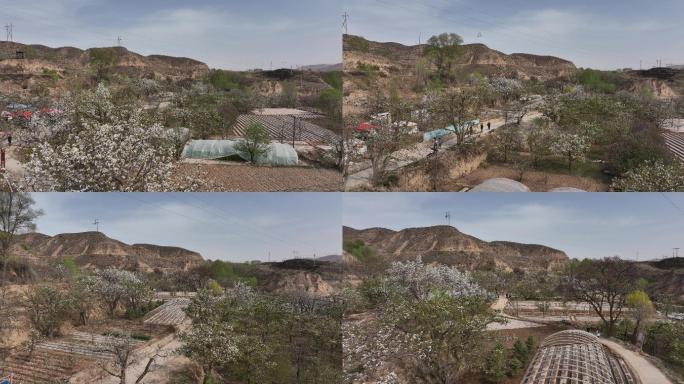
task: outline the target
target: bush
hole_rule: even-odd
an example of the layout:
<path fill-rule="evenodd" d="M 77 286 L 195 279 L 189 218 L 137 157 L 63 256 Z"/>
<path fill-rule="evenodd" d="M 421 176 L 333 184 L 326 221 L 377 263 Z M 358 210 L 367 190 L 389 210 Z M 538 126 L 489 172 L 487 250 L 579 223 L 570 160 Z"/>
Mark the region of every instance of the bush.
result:
<path fill-rule="evenodd" d="M 499 383 L 503 381 L 506 375 L 506 352 L 503 345 L 501 343 L 497 343 L 487 358 L 484 372 L 487 380 L 492 383 Z"/>
<path fill-rule="evenodd" d="M 345 240 L 343 243 L 343 250 L 349 253 L 360 261 L 366 261 L 375 257 L 376 255 L 374 251 L 370 248 L 366 246 L 363 240 L 358 239 L 356 240 Z"/>
<path fill-rule="evenodd" d="M 236 89 L 240 89 L 240 82 L 241 78 L 239 74 L 235 72 L 223 70 L 212 70 L 208 76 L 208 82 L 217 89 L 222 91 L 226 91 Z"/>

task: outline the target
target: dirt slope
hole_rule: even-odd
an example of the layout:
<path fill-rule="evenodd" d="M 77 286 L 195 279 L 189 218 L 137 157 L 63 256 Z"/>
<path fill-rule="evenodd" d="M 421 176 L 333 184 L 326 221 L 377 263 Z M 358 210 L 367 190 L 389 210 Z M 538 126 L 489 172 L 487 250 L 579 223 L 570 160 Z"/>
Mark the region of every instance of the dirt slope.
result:
<path fill-rule="evenodd" d="M 461 232 L 451 226 L 435 226 L 423 228 L 410 228 L 399 231 L 394 231 L 383 228 L 375 228 L 360 230 L 344 227 L 343 236 L 345 240 L 361 239 L 368 246 L 376 251 L 379 255 L 392 260 L 412 260 L 419 256 L 426 262 L 437 262 L 450 265 L 454 265 L 471 270 L 478 269 L 490 269 L 495 266 L 511 270 L 515 269 L 530 270 L 554 270 L 565 264 L 568 260 L 568 256 L 562 251 L 541 245 L 527 244 L 499 241 L 487 242 Z"/>
<path fill-rule="evenodd" d="M 19 235 L 12 250 L 13 254 L 27 258 L 36 264 L 46 264 L 58 262 L 68 257 L 73 258 L 77 265 L 92 268 L 105 268 L 110 266 L 122 269 L 149 271 L 156 269 L 168 270 L 187 269 L 203 262 L 202 256 L 198 253 L 181 248 L 146 244 L 137 244 L 129 245 L 111 238 L 99 232 L 85 232 L 81 233 L 60 234 L 53 237 L 37 233 Z"/>

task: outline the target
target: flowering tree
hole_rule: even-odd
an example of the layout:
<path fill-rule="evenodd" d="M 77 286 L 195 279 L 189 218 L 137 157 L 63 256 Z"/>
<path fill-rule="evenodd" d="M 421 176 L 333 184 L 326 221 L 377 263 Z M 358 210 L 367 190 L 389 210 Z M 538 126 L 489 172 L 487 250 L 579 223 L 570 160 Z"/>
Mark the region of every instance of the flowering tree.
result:
<path fill-rule="evenodd" d="M 584 158 L 590 147 L 589 139 L 583 135 L 573 133 L 561 132 L 551 146 L 551 151 L 560 156 L 564 156 L 568 162 L 568 170 L 572 171 L 572 166 L 575 161 Z"/>
<path fill-rule="evenodd" d="M 640 166 L 627 172 L 620 178 L 615 180 L 612 185 L 612 189 L 616 191 L 633 192 L 680 192 L 684 191 L 684 171 L 679 164 L 666 165 L 661 161 L 645 162 Z"/>
<path fill-rule="evenodd" d="M 96 275 L 97 283 L 95 287 L 97 293 L 105 304 L 110 315 L 114 314 L 119 305 L 123 305 L 128 309 L 138 309 L 142 304 L 147 302 L 151 297 L 152 292 L 149 286 L 133 272 L 113 268 L 109 268 L 100 272 Z"/>
<path fill-rule="evenodd" d="M 493 319 L 487 304 L 488 297 L 485 291 L 479 287 L 469 275 L 447 266 L 426 265 L 420 261 L 393 263 L 377 286 L 384 297 L 377 309 L 377 321 L 366 321 L 362 324 L 344 323 L 344 343 L 346 374 L 348 381 L 365 382 L 379 378 L 387 383 L 398 382 L 396 372 L 389 371 L 388 362 L 393 361 L 404 368 L 402 372 L 411 376 L 400 382 L 433 383 L 457 383 L 466 371 L 477 368 L 484 363 L 483 341 L 486 337 L 485 326 Z"/>
<path fill-rule="evenodd" d="M 139 107 L 115 105 L 108 89 L 101 84 L 95 91 L 71 97 L 64 101 L 64 115 L 60 117 L 36 116 L 31 122 L 25 139 L 31 150 L 31 157 L 26 166 L 25 182 L 30 189 L 43 191 L 141 191 L 166 190 L 171 188 L 169 179 L 176 163 L 176 155 L 173 134 L 158 124 L 146 122 Z"/>
<path fill-rule="evenodd" d="M 210 382 L 211 374 L 214 369 L 222 368 L 233 362 L 237 358 L 238 352 L 237 343 L 239 339 L 235 334 L 231 325 L 227 323 L 219 321 L 209 321 L 193 325 L 191 329 L 181 335 L 181 340 L 184 344 L 180 351 L 181 352 L 195 361 L 203 368 L 205 376 L 204 383 Z"/>

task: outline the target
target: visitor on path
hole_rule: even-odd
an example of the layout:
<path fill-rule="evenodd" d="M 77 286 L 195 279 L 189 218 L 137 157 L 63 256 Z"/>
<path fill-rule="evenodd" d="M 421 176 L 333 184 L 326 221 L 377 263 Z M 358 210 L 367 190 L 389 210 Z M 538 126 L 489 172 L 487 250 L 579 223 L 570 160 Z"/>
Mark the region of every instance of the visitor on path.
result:
<path fill-rule="evenodd" d="M 488 122 L 487 125 L 487 130 L 490 131 L 491 129 L 491 122 Z"/>
<path fill-rule="evenodd" d="M 432 148 L 433 154 L 437 153 L 439 149 L 439 143 L 437 138 L 433 140 L 433 143 Z"/>
<path fill-rule="evenodd" d="M 4 170 L 6 167 L 6 156 L 5 149 L 3 148 L 1 149 L 0 150 L 0 169 Z"/>
<path fill-rule="evenodd" d="M 12 142 L 12 136 L 10 133 L 7 138 L 8 146 L 11 146 Z"/>
<path fill-rule="evenodd" d="M 481 123 L 480 126 L 480 132 L 483 133 L 484 129 L 484 123 Z"/>

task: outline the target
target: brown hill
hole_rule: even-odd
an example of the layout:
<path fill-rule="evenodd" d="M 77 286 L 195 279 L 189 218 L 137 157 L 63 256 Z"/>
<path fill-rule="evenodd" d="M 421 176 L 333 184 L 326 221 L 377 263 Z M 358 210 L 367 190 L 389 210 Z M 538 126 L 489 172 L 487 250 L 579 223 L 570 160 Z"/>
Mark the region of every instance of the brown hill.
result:
<path fill-rule="evenodd" d="M 423 58 L 426 45 L 408 46 L 392 42 L 374 42 L 358 36 L 345 35 L 343 41 L 343 64 L 345 75 L 345 106 L 350 107 L 351 114 L 354 106 L 361 106 L 371 86 L 368 76 L 368 68 L 374 71 L 375 80 L 381 86 L 388 86 L 389 79 L 401 76 L 401 81 L 397 84 L 406 96 L 415 96 L 412 88 L 418 77 L 417 69 L 421 66 L 431 65 Z M 573 75 L 577 69 L 572 62 L 556 57 L 521 53 L 507 54 L 490 48 L 483 44 L 465 44 L 455 68 L 460 75 L 476 73 L 489 77 L 499 77 L 546 80 Z M 432 71 L 437 69 L 432 65 Z"/>
<path fill-rule="evenodd" d="M 86 232 L 82 233 L 73 233 L 50 236 L 38 233 L 32 233 L 17 236 L 12 250 L 13 254 L 27 259 L 34 263 L 41 265 L 58 262 L 66 258 L 73 258 L 77 265 L 87 268 L 98 268 L 115 267 L 121 269 L 151 271 L 156 269 L 165 270 L 185 270 L 203 262 L 202 256 L 198 253 L 181 248 L 146 244 L 136 244 L 130 245 L 110 238 L 99 232 Z"/>
<path fill-rule="evenodd" d="M 0 42 L 0 73 L 4 76 L 44 76 L 46 71 L 54 71 L 61 76 L 69 76 L 81 72 L 89 66 L 92 49 L 84 50 L 72 47 L 53 48 L 41 45 L 28 45 L 12 42 Z M 157 55 L 144 56 L 130 51 L 123 47 L 111 47 L 117 54 L 117 63 L 113 69 L 114 72 L 122 73 L 132 77 L 142 77 L 177 80 L 198 78 L 204 75 L 209 71 L 209 67 L 204 63 L 192 59 Z"/>
<path fill-rule="evenodd" d="M 541 245 L 527 244 L 499 241 L 487 242 L 463 233 L 450 226 L 435 226 L 423 228 L 411 228 L 395 231 L 383 228 L 373 228 L 362 230 L 344 227 L 343 232 L 344 241 L 360 239 L 380 256 L 392 260 L 411 260 L 421 257 L 424 262 L 435 262 L 449 265 L 453 265 L 470 270 L 481 269 L 491 269 L 495 267 L 511 270 L 517 269 L 526 270 L 556 270 L 568 261 L 568 256 L 562 251 Z"/>

